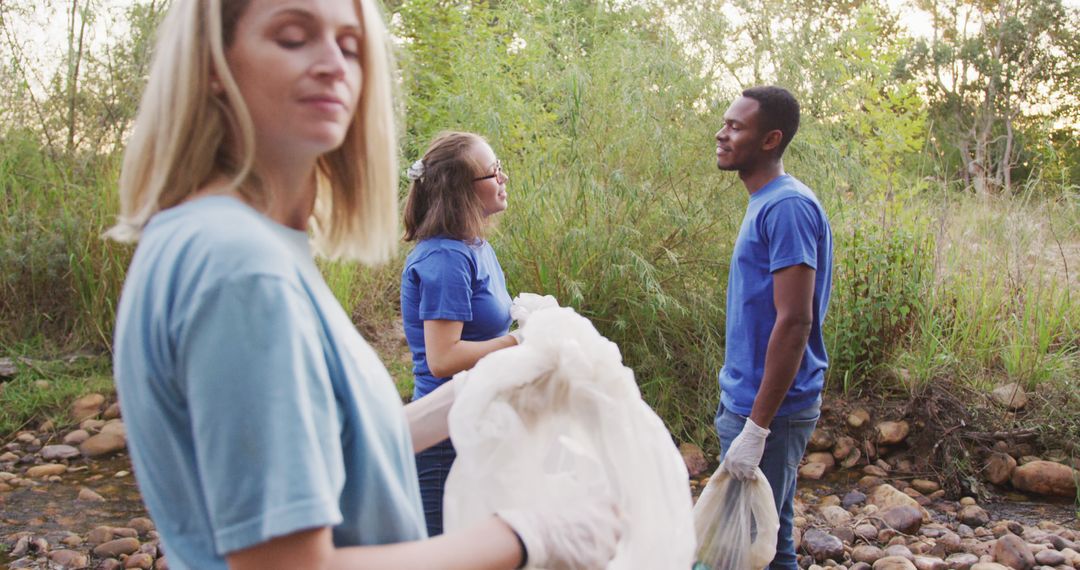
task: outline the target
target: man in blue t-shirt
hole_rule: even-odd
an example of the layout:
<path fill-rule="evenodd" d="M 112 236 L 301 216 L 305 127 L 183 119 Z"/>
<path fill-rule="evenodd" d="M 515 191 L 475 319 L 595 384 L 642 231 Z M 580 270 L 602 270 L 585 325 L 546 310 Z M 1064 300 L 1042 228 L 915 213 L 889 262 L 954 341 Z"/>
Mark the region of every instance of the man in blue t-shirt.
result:
<path fill-rule="evenodd" d="M 751 197 L 731 257 L 727 296 L 725 364 L 719 374 L 721 400 L 715 423 L 722 447 L 722 468 L 737 479 L 751 479 L 759 466 L 772 488 L 780 520 L 776 555 L 769 569 L 798 569 L 792 537 L 793 502 L 798 465 L 819 416 L 824 373 L 828 363 L 821 329 L 830 296 L 832 257 L 831 229 L 823 209 L 812 190 L 784 172 L 781 156 L 799 128 L 799 102 L 785 89 L 771 86 L 747 89 L 725 111 L 723 127 L 716 133 L 718 169 L 737 172 Z"/>

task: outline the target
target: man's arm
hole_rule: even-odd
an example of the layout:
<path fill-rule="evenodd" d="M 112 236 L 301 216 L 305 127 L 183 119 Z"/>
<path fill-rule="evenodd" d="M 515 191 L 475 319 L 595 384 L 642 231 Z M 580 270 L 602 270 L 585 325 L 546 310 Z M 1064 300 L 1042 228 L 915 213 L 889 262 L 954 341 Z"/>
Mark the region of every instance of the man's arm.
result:
<path fill-rule="evenodd" d="M 764 375 L 749 418 L 757 425 L 767 429 L 774 418 L 794 380 L 795 376 L 802 361 L 812 326 L 813 312 L 813 300 L 816 271 L 808 266 L 799 264 L 781 269 L 773 273 L 774 303 L 777 315 L 767 348 Z"/>

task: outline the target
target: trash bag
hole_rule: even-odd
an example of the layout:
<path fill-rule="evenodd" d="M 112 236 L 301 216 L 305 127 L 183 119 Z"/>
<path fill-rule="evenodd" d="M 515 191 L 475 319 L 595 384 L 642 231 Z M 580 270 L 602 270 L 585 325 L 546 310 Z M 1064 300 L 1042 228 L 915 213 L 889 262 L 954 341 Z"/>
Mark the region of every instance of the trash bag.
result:
<path fill-rule="evenodd" d="M 760 469 L 756 470 L 757 479 L 750 481 L 741 481 L 729 476 L 722 466 L 711 478 L 694 507 L 693 512 L 695 531 L 698 546 L 696 570 L 760 570 L 768 565 L 775 556 L 779 521 L 771 488 Z"/>
<path fill-rule="evenodd" d="M 692 507 L 685 464 L 661 420 L 642 400 L 631 370 L 622 365 L 619 348 L 599 334 L 589 321 L 568 308 L 555 307 L 534 311 L 523 328 L 524 343 L 486 355 L 465 377 L 449 415 L 449 432 L 458 455 L 447 478 L 444 496 L 444 525 L 447 530 L 465 527 L 500 509 L 571 508 L 585 498 L 610 497 L 619 507 L 627 523 L 609 570 L 686 570 L 692 566 L 694 554 Z"/>

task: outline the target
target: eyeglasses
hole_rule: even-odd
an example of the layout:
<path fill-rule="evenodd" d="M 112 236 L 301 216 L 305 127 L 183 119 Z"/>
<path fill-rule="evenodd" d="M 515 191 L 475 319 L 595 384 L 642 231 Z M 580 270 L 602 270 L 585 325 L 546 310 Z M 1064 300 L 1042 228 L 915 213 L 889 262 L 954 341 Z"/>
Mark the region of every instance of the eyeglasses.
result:
<path fill-rule="evenodd" d="M 479 177 L 473 179 L 474 182 L 486 180 L 494 178 L 499 183 L 504 183 L 508 179 L 508 175 L 504 171 L 500 160 L 496 160 L 494 172 L 491 174 Z"/>

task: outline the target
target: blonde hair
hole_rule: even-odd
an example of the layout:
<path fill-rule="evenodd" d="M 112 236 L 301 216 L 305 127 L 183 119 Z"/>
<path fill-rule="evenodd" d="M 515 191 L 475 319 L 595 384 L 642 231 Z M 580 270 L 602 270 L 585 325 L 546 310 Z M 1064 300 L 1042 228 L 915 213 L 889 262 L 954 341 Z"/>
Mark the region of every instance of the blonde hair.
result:
<path fill-rule="evenodd" d="M 251 0 L 175 0 L 159 29 L 151 71 L 124 157 L 120 181 L 120 211 L 118 223 L 106 235 L 120 241 L 136 241 L 149 220 L 155 213 L 179 204 L 219 174 L 230 178 L 228 191 L 235 191 L 251 204 L 264 206 L 273 199 L 262 189 L 252 168 L 255 151 L 254 125 L 226 61 L 225 50 L 234 33 L 236 22 Z M 317 195 L 311 222 L 314 245 L 323 256 L 377 263 L 389 259 L 395 252 L 397 231 L 397 138 L 392 77 L 394 65 L 381 12 L 374 0 L 353 0 L 363 28 L 361 43 L 362 88 L 357 109 L 341 147 L 323 155 L 317 162 Z M 224 102 L 211 92 L 211 76 L 216 76 L 224 91 Z M 229 136 L 235 156 L 225 146 Z"/>
<path fill-rule="evenodd" d="M 483 205 L 473 189 L 473 181 L 481 167 L 472 158 L 470 151 L 479 144 L 486 142 L 482 137 L 473 133 L 448 131 L 440 133 L 431 143 L 421 159 L 423 174 L 410 183 L 404 210 L 405 241 L 419 241 L 433 237 L 442 236 L 467 241 L 483 238 L 487 225 L 483 211 Z"/>

